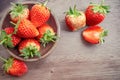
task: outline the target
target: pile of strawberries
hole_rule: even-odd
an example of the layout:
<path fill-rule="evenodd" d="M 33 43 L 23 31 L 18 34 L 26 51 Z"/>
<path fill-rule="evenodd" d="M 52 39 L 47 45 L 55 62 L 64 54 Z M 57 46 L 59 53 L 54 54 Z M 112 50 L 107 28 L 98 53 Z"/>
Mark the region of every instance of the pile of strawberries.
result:
<path fill-rule="evenodd" d="M 50 13 L 49 9 L 44 5 L 46 4 L 37 4 L 33 5 L 31 9 L 28 9 L 25 5 L 19 4 L 11 4 L 13 5 L 13 9 L 9 13 L 11 21 L 9 22 L 14 25 L 12 26 L 6 27 L 5 29 L 1 31 L 0 42 L 0 43 L 9 48 L 17 48 L 20 54 L 20 56 L 24 57 L 26 59 L 33 58 L 31 57 L 38 56 L 38 57 L 41 55 L 40 50 L 41 47 L 39 46 L 43 45 L 45 47 L 50 41 L 54 42 L 57 38 L 56 34 L 53 29 L 47 22 L 50 17 Z M 103 27 L 98 26 L 104 19 L 106 14 L 109 12 L 109 7 L 103 4 L 103 2 L 100 4 L 90 4 L 86 10 L 85 13 L 76 9 L 76 6 L 74 6 L 73 10 L 71 7 L 67 13 L 66 12 L 65 21 L 66 23 L 68 28 L 72 31 L 75 31 L 84 27 L 87 25 L 88 26 L 82 33 L 83 38 L 88 42 L 94 44 L 101 43 L 99 42 L 103 43 L 104 41 L 103 37 L 107 35 L 107 31 L 102 28 Z M 24 62 L 11 57 L 7 59 L 7 60 L 1 57 L 0 58 L 5 62 L 4 66 L 3 66 L 6 72 L 7 73 L 14 76 L 21 76 L 25 74 L 28 70 L 27 66 Z"/>
<path fill-rule="evenodd" d="M 41 55 L 40 51 L 41 47 L 41 46 L 46 47 L 46 45 L 50 42 L 55 42 L 57 38 L 57 36 L 52 26 L 51 26 L 47 23 L 49 19 L 51 14 L 49 9 L 47 8 L 45 4 L 34 4 L 30 10 L 26 5 L 20 4 L 16 4 L 12 3 L 13 8 L 11 10 L 9 14 L 10 16 L 10 24 L 12 24 L 12 26 L 8 26 L 4 29 L 1 31 L 0 40 L 0 44 L 2 44 L 8 48 L 14 48 L 18 50 L 20 54 L 17 56 L 21 56 L 26 59 L 27 59 L 35 57 L 40 57 Z M 14 76 L 21 76 L 26 73 L 28 69 L 27 68 L 26 64 L 23 62 L 14 58 L 10 58 L 6 60 L 1 57 L 1 59 L 5 62 L 4 67 L 5 71 L 9 74 L 13 75 Z"/>
<path fill-rule="evenodd" d="M 9 22 L 14 25 L 12 26 L 6 27 L 5 29 L 1 31 L 0 42 L 0 43 L 9 48 L 13 48 L 16 47 L 20 53 L 20 56 L 22 56 L 27 59 L 36 56 L 40 56 L 40 46 L 43 45 L 45 47 L 50 41 L 54 42 L 57 38 L 56 34 L 52 26 L 50 26 L 47 22 L 50 17 L 50 12 L 48 8 L 43 4 L 37 4 L 33 5 L 31 9 L 28 9 L 25 5 L 19 4 L 13 4 L 12 2 L 13 7 L 9 13 L 11 21 Z"/>
<path fill-rule="evenodd" d="M 85 13 L 82 11 L 77 10 L 75 5 L 73 9 L 70 7 L 69 11 L 66 13 L 65 20 L 67 26 L 71 31 L 75 31 L 84 27 L 87 25 L 88 27 L 82 32 L 82 36 L 84 40 L 88 42 L 93 44 L 104 43 L 104 37 L 107 36 L 108 31 L 103 29 L 100 25 L 99 27 L 98 24 L 100 24 L 104 19 L 106 14 L 109 13 L 109 6 L 108 6 L 104 4 L 104 0 L 102 0 L 101 4 L 91 4 L 86 8 Z"/>

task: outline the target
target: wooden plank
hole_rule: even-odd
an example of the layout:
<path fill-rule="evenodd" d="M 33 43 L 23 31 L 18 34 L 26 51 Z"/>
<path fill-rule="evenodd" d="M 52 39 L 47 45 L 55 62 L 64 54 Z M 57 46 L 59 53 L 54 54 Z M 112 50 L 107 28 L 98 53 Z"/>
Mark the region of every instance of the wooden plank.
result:
<path fill-rule="evenodd" d="M 21 77 L 17 78 L 18 77 L 12 77 L 3 73 L 3 71 L 1 67 L 0 70 L 0 80 L 47 80 L 120 80 L 120 39 L 119 35 L 120 33 L 120 29 L 119 25 L 120 21 L 119 19 L 120 17 L 119 12 L 120 14 L 120 0 L 106 0 L 106 3 L 110 5 L 111 7 L 111 13 L 108 14 L 105 19 L 100 25 L 109 30 L 109 34 L 107 38 L 104 39 L 106 40 L 105 44 L 101 45 L 93 45 L 89 44 L 82 39 L 81 34 L 81 33 L 83 29 L 80 30 L 75 32 L 70 32 L 66 26 L 65 22 L 64 21 L 64 16 L 65 16 L 64 12 L 69 9 L 69 6 L 74 6 L 74 4 L 76 4 L 79 10 L 85 10 L 90 1 L 97 2 L 101 0 L 94 1 L 96 0 L 49 0 L 48 7 L 50 7 L 52 11 L 56 14 L 59 20 L 61 27 L 61 37 L 59 43 L 58 43 L 56 48 L 52 53 L 52 54 L 45 59 L 35 62 L 26 62 L 29 68 L 29 72 L 25 75 Z M 2 50 L 4 49 L 0 47 L 0 54 L 1 56 L 8 57 L 9 56 L 5 50 Z M 7 1 L 8 1 L 9 4 L 9 0 L 3 0 L 2 3 L 0 3 L 3 7 L 4 9 L 5 4 L 2 4 Z M 2 66 L 2 62 L 0 62 L 0 66 Z M 24 1 L 26 0 L 22 0 L 21 2 Z M 35 0 L 38 1 L 40 0 Z"/>

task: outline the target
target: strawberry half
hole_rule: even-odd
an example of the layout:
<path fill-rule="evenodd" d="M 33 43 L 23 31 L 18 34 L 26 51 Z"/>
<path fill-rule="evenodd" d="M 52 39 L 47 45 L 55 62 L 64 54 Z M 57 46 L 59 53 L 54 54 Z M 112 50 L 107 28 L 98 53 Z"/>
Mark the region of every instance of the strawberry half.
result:
<path fill-rule="evenodd" d="M 105 40 L 104 39 L 105 36 L 107 36 L 108 31 L 104 30 L 102 27 L 95 25 L 97 26 L 91 26 L 85 29 L 82 34 L 83 38 L 88 42 L 92 43 L 93 44 L 104 43 Z"/>
<path fill-rule="evenodd" d="M 16 4 L 12 3 L 12 8 L 10 12 L 10 17 L 13 22 L 16 22 L 20 19 L 26 18 L 26 20 L 29 16 L 29 8 L 28 10 L 27 6 L 20 4 Z"/>
<path fill-rule="evenodd" d="M 47 22 L 50 16 L 50 12 L 48 8 L 47 9 L 46 4 L 47 2 L 43 4 L 37 4 L 33 5 L 31 10 L 30 13 L 30 18 L 32 23 L 37 27 L 41 26 L 42 25 L 46 22 Z"/>
<path fill-rule="evenodd" d="M 26 39 L 22 41 L 19 45 L 18 49 L 21 54 L 19 55 L 22 56 L 26 59 L 35 57 L 35 56 L 39 57 L 41 55 L 40 52 L 40 44 L 37 40 L 33 39 Z"/>
<path fill-rule="evenodd" d="M 0 42 L 0 44 L 2 44 L 6 46 L 7 47 L 12 48 L 16 46 L 21 40 L 22 39 L 15 34 L 14 33 L 14 28 L 12 27 L 9 27 L 5 28 L 5 29 L 1 31 Z"/>
<path fill-rule="evenodd" d="M 17 77 L 22 76 L 28 71 L 28 68 L 26 64 L 22 61 L 18 60 L 14 58 L 8 58 L 7 60 L 1 57 L 0 58 L 0 59 L 4 61 L 5 62 L 3 66 L 4 69 L 6 73 L 11 75 L 14 76 L 19 76 Z"/>
<path fill-rule="evenodd" d="M 12 21 L 11 23 L 15 25 L 15 32 L 19 37 L 24 38 L 33 38 L 39 35 L 39 33 L 35 26 L 28 20 L 26 19 L 22 19 L 18 21 L 17 24 L 14 24 Z"/>
<path fill-rule="evenodd" d="M 76 9 L 76 6 L 74 6 L 73 10 L 70 6 L 70 8 L 65 17 L 65 21 L 67 25 L 67 26 L 71 31 L 75 31 L 85 26 L 86 24 L 86 18 L 84 13 L 83 12 Z"/>
<path fill-rule="evenodd" d="M 47 24 L 44 24 L 38 28 L 39 34 L 37 37 L 37 38 L 39 41 L 39 43 L 40 41 L 45 48 L 46 44 L 48 44 L 50 42 L 55 42 L 55 41 L 57 38 L 57 36 L 56 36 L 54 31 L 52 27 L 51 26 Z"/>
<path fill-rule="evenodd" d="M 109 9 L 110 7 L 106 5 L 102 4 L 105 3 L 103 2 L 100 4 L 90 4 L 86 10 L 85 12 L 86 18 L 86 23 L 89 27 L 90 26 L 96 25 L 100 23 L 104 20 L 106 14 L 110 12 Z"/>

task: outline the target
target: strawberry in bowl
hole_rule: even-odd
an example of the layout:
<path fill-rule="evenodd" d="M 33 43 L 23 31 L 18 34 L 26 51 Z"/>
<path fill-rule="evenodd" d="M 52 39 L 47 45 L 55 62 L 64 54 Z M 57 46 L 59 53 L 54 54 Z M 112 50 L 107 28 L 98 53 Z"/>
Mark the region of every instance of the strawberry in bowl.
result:
<path fill-rule="evenodd" d="M 9 26 L 13 26 L 11 27 L 14 28 L 13 33 L 12 31 L 11 35 L 14 35 L 20 38 L 21 40 L 14 46 L 16 47 L 10 47 L 6 46 L 3 44 L 4 47 L 10 54 L 11 55 L 16 58 L 23 61 L 34 61 L 39 60 L 48 56 L 55 47 L 58 41 L 58 38 L 53 39 L 49 41 L 44 40 L 41 38 L 38 39 L 42 41 L 38 41 L 37 37 L 40 35 L 39 28 L 44 24 L 48 24 L 53 31 L 55 36 L 58 37 L 60 36 L 60 26 L 56 16 L 55 15 L 52 11 L 51 9 L 51 11 L 44 5 L 45 6 L 36 3 L 38 2 L 34 2 L 35 1 L 31 2 L 26 2 L 21 4 L 17 3 L 15 4 L 14 2 L 14 6 L 16 6 L 18 10 L 18 7 L 24 11 L 20 11 L 19 15 L 15 17 L 16 19 L 15 21 L 12 16 L 14 11 L 13 9 L 9 11 L 8 12 L 5 16 L 2 22 L 2 27 L 1 29 L 3 30 Z M 25 17 L 24 12 L 26 12 L 26 10 L 30 10 L 27 12 L 29 16 Z M 46 42 L 44 47 L 42 44 L 45 44 L 41 42 Z M 1 38 L 0 41 L 1 42 L 2 42 Z M 38 9 L 37 11 L 35 10 Z M 17 13 L 18 14 L 19 10 Z M 47 15 L 44 15 L 45 14 Z"/>

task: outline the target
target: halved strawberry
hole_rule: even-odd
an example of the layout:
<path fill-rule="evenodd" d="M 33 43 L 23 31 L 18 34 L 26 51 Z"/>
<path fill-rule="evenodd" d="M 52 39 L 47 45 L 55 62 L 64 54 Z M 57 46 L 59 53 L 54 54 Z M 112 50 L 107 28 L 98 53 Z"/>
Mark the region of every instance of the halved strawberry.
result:
<path fill-rule="evenodd" d="M 45 48 L 46 44 L 48 44 L 50 42 L 56 42 L 54 41 L 58 38 L 57 37 L 52 27 L 46 23 L 44 24 L 38 28 L 39 34 L 37 37 L 37 38 L 39 41 L 39 43 L 40 41 Z"/>
<path fill-rule="evenodd" d="M 47 22 L 50 16 L 50 12 L 48 8 L 46 7 L 46 3 L 42 4 L 37 4 L 33 5 L 31 10 L 30 13 L 30 18 L 32 23 L 37 27 L 41 26 L 42 25 L 46 22 Z"/>
<path fill-rule="evenodd" d="M 22 41 L 19 45 L 18 49 L 21 54 L 19 55 L 22 56 L 26 59 L 35 57 L 35 56 L 39 57 L 41 55 L 40 52 L 40 44 L 37 40 L 33 39 L 26 39 Z"/>
<path fill-rule="evenodd" d="M 12 7 L 13 6 L 10 12 L 10 17 L 13 22 L 16 22 L 20 19 L 26 18 L 26 20 L 29 16 L 29 9 L 27 8 L 28 7 L 22 4 L 16 4 L 12 3 Z"/>
<path fill-rule="evenodd" d="M 5 29 L 1 31 L 0 40 L 0 44 L 2 44 L 6 46 L 7 47 L 12 48 L 16 46 L 21 40 L 21 38 L 16 35 L 15 33 L 14 35 L 14 28 L 12 27 L 9 27 L 5 28 Z"/>
<path fill-rule="evenodd" d="M 104 43 L 105 40 L 104 39 L 105 36 L 107 36 L 108 31 L 104 30 L 102 27 L 95 25 L 97 26 L 91 26 L 85 29 L 82 34 L 83 38 L 88 42 L 92 43 L 93 44 Z"/>
<path fill-rule="evenodd" d="M 86 24 L 86 18 L 84 12 L 80 11 L 76 9 L 76 6 L 74 6 L 73 10 L 70 6 L 70 8 L 65 17 L 65 21 L 67 25 L 67 26 L 71 31 L 75 31 L 85 26 Z"/>
<path fill-rule="evenodd" d="M 17 77 L 22 76 L 26 73 L 27 73 L 28 69 L 27 65 L 22 61 L 18 60 L 14 58 L 11 58 L 5 59 L 1 57 L 0 58 L 0 59 L 4 61 L 5 62 L 3 66 L 4 69 L 6 73 L 11 75 L 14 76 L 19 76 Z"/>

